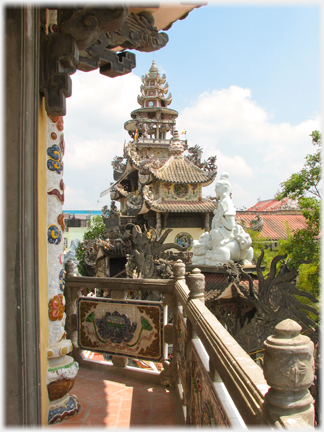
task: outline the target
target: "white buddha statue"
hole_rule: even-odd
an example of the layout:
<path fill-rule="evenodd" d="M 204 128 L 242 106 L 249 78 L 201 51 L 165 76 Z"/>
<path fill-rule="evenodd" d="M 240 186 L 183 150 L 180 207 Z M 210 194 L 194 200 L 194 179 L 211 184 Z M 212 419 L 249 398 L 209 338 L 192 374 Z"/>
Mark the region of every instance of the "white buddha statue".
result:
<path fill-rule="evenodd" d="M 192 264 L 197 265 L 220 265 L 230 261 L 238 262 L 241 264 L 251 264 L 253 257 L 253 249 L 251 246 L 252 242 L 251 238 L 240 225 L 235 225 L 235 218 L 236 212 L 231 197 L 231 186 L 229 180 L 229 174 L 223 173 L 220 178 L 215 187 L 215 191 L 218 198 L 217 208 L 215 209 L 210 233 L 205 233 L 200 236 L 199 241 L 194 241 L 193 250 Z"/>

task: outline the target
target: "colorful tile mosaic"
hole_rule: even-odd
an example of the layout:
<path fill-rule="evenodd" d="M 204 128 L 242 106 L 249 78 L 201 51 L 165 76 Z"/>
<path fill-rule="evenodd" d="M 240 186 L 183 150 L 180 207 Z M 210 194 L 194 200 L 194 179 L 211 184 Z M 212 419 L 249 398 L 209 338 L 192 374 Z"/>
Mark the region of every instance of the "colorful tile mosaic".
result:
<path fill-rule="evenodd" d="M 60 215 L 59 213 L 57 220 L 58 218 L 58 222 L 61 227 L 63 233 L 65 229 L 65 225 L 64 216 L 62 212 Z"/>
<path fill-rule="evenodd" d="M 190 421 L 191 425 L 204 426 L 230 426 L 230 423 L 220 402 L 213 384 L 200 359 L 195 347 L 193 347 L 191 352 L 192 358 L 191 378 L 192 386 L 191 391 L 192 399 Z"/>
<path fill-rule="evenodd" d="M 46 186 L 47 194 L 47 237 L 48 303 L 49 329 L 47 353 L 48 364 L 47 375 L 47 385 L 49 404 L 48 422 L 53 423 L 61 421 L 65 418 L 71 417 L 79 411 L 80 406 L 75 397 L 68 394 L 74 384 L 78 371 L 78 364 L 68 355 L 73 349 L 72 342 L 66 338 L 66 333 L 64 328 L 66 319 L 64 298 L 63 294 L 65 285 L 65 275 L 62 258 L 63 252 L 62 232 L 64 232 L 64 220 L 62 212 L 62 206 L 64 199 L 63 164 L 62 159 L 65 149 L 64 137 L 62 132 L 63 128 L 63 117 L 52 117 L 48 116 L 47 125 L 47 182 Z"/>
<path fill-rule="evenodd" d="M 51 321 L 62 320 L 65 308 L 64 303 L 64 299 L 62 294 L 58 294 L 51 299 L 48 306 L 49 308 L 49 317 Z"/>
<path fill-rule="evenodd" d="M 131 300 L 117 300 L 81 297 L 78 302 L 78 343 L 81 348 L 86 350 L 130 357 L 154 361 L 161 361 L 163 357 L 163 343 L 164 339 L 163 322 L 163 308 L 162 303 Z"/>
<path fill-rule="evenodd" d="M 63 167 L 62 157 L 60 149 L 55 143 L 54 145 L 53 145 L 47 149 L 47 156 L 48 154 L 49 158 L 47 161 L 47 167 L 49 170 L 57 172 L 59 174 L 61 174 Z"/>
<path fill-rule="evenodd" d="M 51 188 L 47 193 L 48 195 L 52 195 L 56 197 L 63 206 L 64 202 L 64 183 L 63 179 L 61 179 L 60 184 L 60 188 L 61 192 L 56 188 Z"/>
<path fill-rule="evenodd" d="M 64 292 L 65 286 L 65 273 L 66 273 L 64 269 L 63 268 L 60 272 L 59 277 L 59 288 L 61 292 Z"/>
<path fill-rule="evenodd" d="M 58 422 L 75 415 L 76 414 L 80 411 L 81 407 L 75 396 L 71 395 L 68 395 L 67 401 L 61 405 L 49 411 L 48 418 L 48 424 L 52 424 Z"/>

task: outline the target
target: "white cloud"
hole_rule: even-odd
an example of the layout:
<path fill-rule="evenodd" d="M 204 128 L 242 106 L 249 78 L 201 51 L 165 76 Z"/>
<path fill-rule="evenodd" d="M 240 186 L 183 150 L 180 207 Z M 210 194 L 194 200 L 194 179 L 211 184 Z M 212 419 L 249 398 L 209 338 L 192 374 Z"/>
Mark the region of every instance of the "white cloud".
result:
<path fill-rule="evenodd" d="M 319 118 L 307 120 L 295 126 L 288 123 L 277 124 L 272 122 L 267 112 L 252 100 L 251 90 L 232 86 L 227 89 L 215 90 L 201 94 L 196 103 L 184 110 L 179 116 L 177 124 L 179 130 L 187 127 L 187 138 L 190 146 L 197 144 L 203 148 L 203 158 L 217 154 L 218 175 L 225 170 L 230 174 L 231 182 L 241 186 L 233 190 L 233 203 L 238 207 L 253 205 L 261 195 L 263 199 L 272 198 L 277 191 L 280 183 L 303 166 L 305 154 L 314 152 L 309 135 L 313 129 L 319 129 Z"/>
<path fill-rule="evenodd" d="M 109 138 L 105 139 L 87 140 L 82 141 L 78 136 L 74 136 L 69 141 L 64 157 L 64 163 L 69 169 L 73 169 L 85 171 L 89 170 L 92 168 L 103 169 L 103 166 L 111 166 L 111 161 L 114 157 L 118 149 L 122 150 L 121 142 Z"/>
<path fill-rule="evenodd" d="M 203 159 L 217 154 L 218 176 L 225 170 L 229 173 L 232 184 L 234 204 L 238 207 L 254 205 L 259 197 L 263 199 L 272 198 L 278 189 L 281 182 L 302 167 L 305 155 L 314 151 L 309 135 L 313 129 L 320 129 L 319 118 L 309 119 L 297 125 L 291 125 L 287 123 L 277 124 L 272 121 L 270 115 L 253 100 L 251 90 L 234 86 L 225 89 L 202 93 L 198 99 L 180 113 L 177 122 L 177 128 L 180 132 L 186 127 L 189 146 L 200 145 L 203 149 Z M 138 108 L 137 96 L 140 92 L 141 79 L 132 73 L 117 79 L 110 79 L 95 72 L 86 74 L 79 72 L 73 76 L 73 97 L 67 101 L 67 114 L 65 121 L 66 154 L 64 158 L 64 177 L 66 184 L 71 188 L 66 190 L 67 201 L 65 207 L 85 208 L 87 200 L 92 209 L 109 203 L 109 195 L 100 200 L 100 192 L 106 189 L 113 180 L 111 162 L 115 155 L 122 155 L 124 141 L 130 139 L 124 128 L 124 122 L 130 119 L 130 112 Z M 205 195 L 214 195 L 214 183 L 203 190 Z"/>
<path fill-rule="evenodd" d="M 64 196 L 65 194 L 64 210 L 72 210 L 77 209 L 79 210 L 94 209 L 93 202 L 91 198 L 89 200 L 89 196 L 86 196 L 85 192 L 82 188 L 76 189 L 73 188 L 69 186 L 66 186 L 65 189 Z"/>
<path fill-rule="evenodd" d="M 113 174 L 111 162 L 115 155 L 122 155 L 124 140 L 128 141 L 130 137 L 123 127 L 125 121 L 130 120 L 130 112 L 138 107 L 137 96 L 140 91 L 141 79 L 132 73 L 114 80 L 106 77 L 96 71 L 88 73 L 78 72 L 72 76 L 73 92 L 73 97 L 67 100 L 67 115 L 64 120 L 64 131 L 66 147 L 64 158 L 64 181 L 66 185 L 64 209 L 101 209 L 104 204 L 109 204 L 109 194 L 101 199 L 99 193 L 108 188 L 113 179 Z"/>

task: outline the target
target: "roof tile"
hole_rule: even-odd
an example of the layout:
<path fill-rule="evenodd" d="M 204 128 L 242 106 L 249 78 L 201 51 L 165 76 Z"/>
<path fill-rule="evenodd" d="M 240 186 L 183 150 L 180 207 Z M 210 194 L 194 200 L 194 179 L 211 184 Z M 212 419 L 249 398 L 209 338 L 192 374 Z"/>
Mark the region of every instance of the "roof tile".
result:
<path fill-rule="evenodd" d="M 162 211 L 176 213 L 192 212 L 201 213 L 212 212 L 216 208 L 215 204 L 211 201 L 206 202 L 202 201 L 164 201 L 159 203 L 155 202 L 148 202 L 152 210 Z"/>
<path fill-rule="evenodd" d="M 209 185 L 214 179 L 216 177 L 217 171 L 205 171 L 197 167 L 193 163 L 183 156 L 172 156 L 162 167 L 156 170 L 150 169 L 154 177 L 161 181 L 173 183 L 186 184 L 193 184 L 200 183 L 205 186 Z"/>
<path fill-rule="evenodd" d="M 287 239 L 287 224 L 290 230 L 295 230 L 302 229 L 307 227 L 305 220 L 305 217 L 301 214 L 293 214 L 289 213 L 285 214 L 282 212 L 278 213 L 268 212 L 257 212 L 257 214 L 261 216 L 264 224 L 261 233 L 262 237 L 270 238 L 270 240 Z M 256 217 L 256 212 L 252 214 L 247 214 L 244 212 L 240 213 L 237 213 L 236 216 L 237 221 L 241 220 L 245 220 L 247 227 L 250 223 L 250 221 Z"/>

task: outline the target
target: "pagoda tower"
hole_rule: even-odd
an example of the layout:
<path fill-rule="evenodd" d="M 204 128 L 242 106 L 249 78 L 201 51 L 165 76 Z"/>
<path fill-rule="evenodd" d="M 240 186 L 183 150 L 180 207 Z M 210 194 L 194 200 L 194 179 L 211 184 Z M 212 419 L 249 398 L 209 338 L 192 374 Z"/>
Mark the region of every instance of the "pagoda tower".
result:
<path fill-rule="evenodd" d="M 147 229 L 153 228 L 159 237 L 163 229 L 169 228 L 173 230 L 167 238 L 165 242 L 174 242 L 182 246 L 186 246 L 190 249 L 194 239 L 198 239 L 203 232 L 210 230 L 210 223 L 216 206 L 214 201 L 202 197 L 202 188 L 212 183 L 216 177 L 217 169 L 215 163 L 216 157 L 210 157 L 206 162 L 201 162 L 202 149 L 197 145 L 188 149 L 187 140 L 180 140 L 176 125 L 178 112 L 168 107 L 172 101 L 172 94 L 168 93 L 169 87 L 164 74 L 161 76 L 154 60 L 150 69 L 142 78 L 141 93 L 136 99 L 141 107 L 131 112 L 131 119 L 124 123 L 125 130 L 129 133 L 131 139 L 124 147 L 123 157 L 116 156 L 112 162 L 115 182 L 101 196 L 105 195 L 109 190 L 112 203 L 111 210 L 103 210 L 103 215 L 108 231 L 118 230 L 129 222 L 136 223 L 141 220 L 146 225 Z M 120 202 L 120 211 L 116 211 L 115 201 Z M 186 149 L 188 154 L 184 155 Z"/>
<path fill-rule="evenodd" d="M 131 113 L 132 120 L 127 121 L 124 126 L 133 140 L 137 130 L 139 136 L 138 147 L 145 156 L 145 151 L 148 147 L 156 155 L 162 155 L 157 149 L 161 150 L 168 147 L 170 141 L 166 139 L 169 132 L 173 136 L 177 116 L 178 118 L 178 112 L 167 107 L 172 103 L 172 96 L 170 93 L 166 96 L 169 88 L 165 74 L 161 77 L 157 68 L 154 59 L 152 65 L 147 75 L 142 76 L 141 95 L 138 96 L 137 101 L 141 107 Z"/>

